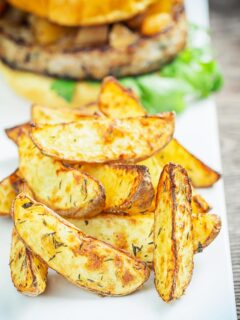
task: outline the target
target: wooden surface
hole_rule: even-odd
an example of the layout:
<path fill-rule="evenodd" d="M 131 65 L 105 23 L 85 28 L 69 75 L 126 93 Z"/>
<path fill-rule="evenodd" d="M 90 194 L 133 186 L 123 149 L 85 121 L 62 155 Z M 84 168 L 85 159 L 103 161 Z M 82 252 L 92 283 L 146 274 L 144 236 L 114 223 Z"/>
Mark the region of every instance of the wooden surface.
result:
<path fill-rule="evenodd" d="M 211 10 L 211 29 L 214 49 L 217 57 L 221 65 L 225 80 L 225 85 L 222 91 L 216 97 L 217 103 L 222 155 L 224 179 L 226 194 L 229 230 L 234 278 L 238 317 L 240 320 L 240 32 L 240 10 L 233 10 L 229 13 L 216 11 Z"/>

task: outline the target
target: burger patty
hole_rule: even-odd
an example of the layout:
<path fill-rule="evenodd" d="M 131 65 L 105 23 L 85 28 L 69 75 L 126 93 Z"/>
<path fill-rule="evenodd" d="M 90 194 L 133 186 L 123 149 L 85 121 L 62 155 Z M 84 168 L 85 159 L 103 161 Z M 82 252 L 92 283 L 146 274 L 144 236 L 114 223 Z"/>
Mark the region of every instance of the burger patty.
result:
<path fill-rule="evenodd" d="M 92 79 L 99 80 L 108 75 L 112 75 L 118 77 L 136 75 L 158 70 L 162 66 L 174 58 L 179 51 L 183 49 L 186 44 L 187 34 L 187 23 L 183 7 L 174 17 L 173 23 L 162 32 L 151 37 L 147 37 L 135 32 L 130 31 L 134 36 L 129 44 L 125 44 L 126 33 L 121 34 L 121 27 L 117 38 L 120 39 L 120 45 L 116 46 L 112 46 L 110 40 L 106 43 L 99 45 L 87 47 L 82 47 L 73 42 L 72 35 L 68 35 L 60 41 L 56 43 L 48 45 L 40 45 L 36 40 L 32 30 L 27 22 L 26 14 L 20 14 L 20 18 L 15 13 L 7 14 L 0 18 L 0 59 L 12 68 L 56 77 L 80 80 L 85 79 Z M 111 33 L 115 28 L 115 24 L 109 27 L 109 38 L 111 38 Z M 121 46 L 121 35 L 123 39 L 123 45 Z M 14 14 L 18 17 L 13 19 Z"/>

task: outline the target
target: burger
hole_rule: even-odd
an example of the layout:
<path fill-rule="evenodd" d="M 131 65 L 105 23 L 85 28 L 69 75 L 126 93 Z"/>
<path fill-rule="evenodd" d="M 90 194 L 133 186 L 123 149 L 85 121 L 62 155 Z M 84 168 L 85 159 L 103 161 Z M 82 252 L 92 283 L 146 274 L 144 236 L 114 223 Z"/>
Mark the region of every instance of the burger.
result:
<path fill-rule="evenodd" d="M 187 45 L 188 26 L 183 0 L 87 0 L 43 0 L 39 1 L 19 0 L 0 1 L 0 54 L 1 64 L 0 69 L 8 82 L 18 93 L 36 103 L 52 107 L 76 107 L 96 100 L 99 90 L 101 80 L 106 76 L 111 75 L 119 79 L 138 93 L 142 98 L 143 104 L 149 104 L 149 91 L 161 91 L 161 87 L 156 86 L 156 77 L 161 69 L 173 61 Z M 188 91 L 190 87 L 187 84 L 183 90 Z"/>

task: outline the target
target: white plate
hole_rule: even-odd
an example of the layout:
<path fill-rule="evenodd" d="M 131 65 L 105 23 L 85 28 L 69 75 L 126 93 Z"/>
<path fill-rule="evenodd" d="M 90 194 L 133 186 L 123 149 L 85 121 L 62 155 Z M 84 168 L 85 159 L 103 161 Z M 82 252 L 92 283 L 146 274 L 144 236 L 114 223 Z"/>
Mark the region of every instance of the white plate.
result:
<path fill-rule="evenodd" d="M 221 216 L 223 225 L 220 235 L 213 244 L 202 253 L 195 256 L 195 267 L 192 281 L 184 296 L 178 301 L 171 304 L 164 304 L 157 294 L 151 278 L 141 291 L 126 297 L 116 298 L 102 298 L 73 286 L 53 271 L 49 273 L 48 286 L 45 294 L 35 298 L 26 297 L 16 292 L 11 282 L 8 263 L 12 224 L 9 219 L 2 218 L 0 222 L 0 320 L 28 320 L 53 319 L 64 320 L 68 317 L 72 319 L 103 320 L 117 319 L 177 320 L 175 319 L 196 320 L 235 320 L 236 316 L 232 274 L 224 195 L 223 183 L 220 181 L 211 189 L 200 191 L 213 206 L 215 212 Z M 216 111 L 213 99 L 209 99 L 190 107 L 182 116 L 178 117 L 176 135 L 181 142 L 197 155 L 217 170 L 221 171 Z M 0 77 L 0 126 L 1 130 L 0 137 L 0 178 L 4 177 L 13 171 L 17 165 L 17 151 L 14 145 L 7 140 L 1 129 L 20 123 L 29 119 L 29 104 L 12 93 Z M 189 1 L 188 10 L 191 20 L 204 25 L 208 25 L 207 3 L 202 0 Z"/>

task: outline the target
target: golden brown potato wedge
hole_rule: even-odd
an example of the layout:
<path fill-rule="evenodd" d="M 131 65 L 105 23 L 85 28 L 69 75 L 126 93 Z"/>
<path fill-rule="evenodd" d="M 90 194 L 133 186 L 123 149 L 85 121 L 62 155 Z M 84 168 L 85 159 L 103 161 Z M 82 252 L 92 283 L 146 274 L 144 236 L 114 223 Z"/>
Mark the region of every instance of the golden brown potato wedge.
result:
<path fill-rule="evenodd" d="M 144 166 L 136 165 L 114 164 L 98 164 L 94 165 L 88 164 L 76 166 L 82 171 L 101 182 L 105 190 L 106 198 L 106 203 L 104 211 L 109 212 L 124 212 L 130 214 L 143 213 L 150 207 L 154 197 L 154 191 L 148 169 Z"/>
<path fill-rule="evenodd" d="M 51 158 L 43 155 L 33 143 L 29 136 L 25 133 L 22 133 L 18 138 L 20 162 L 19 168 L 21 176 L 23 176 L 32 192 L 37 200 L 45 204 L 63 216 L 73 217 L 88 216 L 94 215 L 102 211 L 105 206 L 105 194 L 104 189 L 98 181 L 86 174 L 81 172 L 77 169 L 65 167 L 62 163 Z"/>
<path fill-rule="evenodd" d="M 5 131 L 9 139 L 13 141 L 16 145 L 17 144 L 18 138 L 23 132 L 28 132 L 30 127 L 30 123 L 25 123 L 23 124 L 22 124 L 15 126 L 11 128 L 5 129 Z"/>
<path fill-rule="evenodd" d="M 197 213 L 206 213 L 210 211 L 211 209 L 211 207 L 207 201 L 199 194 L 198 194 L 194 188 L 193 186 L 192 188 L 192 212 Z"/>
<path fill-rule="evenodd" d="M 143 107 L 142 107 L 138 98 L 133 92 L 134 91 L 124 88 L 114 77 L 106 77 L 103 82 L 101 88 L 99 96 L 98 105 L 99 103 L 99 108 L 103 114 L 110 118 L 116 118 L 120 119 L 124 117 L 124 118 L 141 116 L 145 114 L 146 112 Z"/>
<path fill-rule="evenodd" d="M 208 213 L 206 214 L 194 214 L 192 219 L 193 231 L 193 244 L 195 253 L 200 252 L 206 247 L 216 238 L 219 233 L 221 229 L 221 220 L 217 215 Z"/>
<path fill-rule="evenodd" d="M 151 178 L 152 183 L 155 191 L 155 195 L 157 192 L 157 188 L 159 179 L 162 171 L 162 167 L 157 159 L 157 158 L 156 154 L 155 156 L 149 158 L 139 163 L 140 164 L 146 166 L 149 170 Z M 207 201 L 200 195 L 196 192 L 196 191 L 192 186 L 192 211 L 196 213 L 203 213 L 208 212 L 211 208 Z M 155 201 L 153 201 L 151 209 L 154 210 L 155 206 Z"/>
<path fill-rule="evenodd" d="M 0 216 L 9 216 L 10 214 L 11 207 L 12 203 L 16 196 L 15 185 L 21 178 L 19 177 L 18 170 L 17 170 L 9 176 L 4 179 L 0 182 Z"/>
<path fill-rule="evenodd" d="M 191 187 L 187 173 L 181 166 L 170 163 L 164 167 L 159 182 L 157 194 L 156 207 L 154 217 L 154 258 L 153 262 L 155 274 L 155 285 L 158 292 L 162 299 L 166 302 L 180 298 L 183 294 L 191 279 L 193 270 L 193 257 L 194 253 L 193 244 L 191 201 Z"/>
<path fill-rule="evenodd" d="M 153 226 L 154 218 L 153 213 L 130 215 L 119 215 L 107 213 L 102 213 L 99 215 L 89 219 L 67 219 L 83 232 L 98 239 L 106 242 L 120 249 L 125 250 L 138 259 L 148 263 L 151 267 L 153 259 Z"/>
<path fill-rule="evenodd" d="M 188 172 L 188 174 L 194 187 L 208 187 L 213 185 L 220 178 L 220 174 L 213 170 L 192 154 L 175 139 L 171 139 L 173 140 L 163 149 L 154 156 L 162 167 L 171 161 L 182 165 Z M 103 84 L 99 100 L 99 107 L 104 114 L 110 118 L 117 118 L 121 119 L 131 117 L 135 117 L 145 115 L 146 111 L 141 106 L 137 98 L 130 93 L 113 78 L 107 78 Z M 103 101 L 101 104 L 101 98 Z M 116 95 L 117 101 L 115 98 Z"/>
<path fill-rule="evenodd" d="M 86 116 L 76 122 L 66 124 L 46 125 L 33 127 L 31 131 L 31 136 L 34 142 L 41 152 L 54 158 L 63 160 L 74 163 L 97 163 L 120 162 L 136 162 L 149 157 L 164 147 L 171 140 L 174 129 L 174 113 L 163 113 L 160 115 L 123 119 L 123 120 Z"/>
<path fill-rule="evenodd" d="M 97 115 L 97 112 L 93 110 L 95 109 L 90 108 L 86 108 L 82 110 L 80 109 L 75 109 L 63 108 L 55 109 L 49 108 L 39 105 L 33 105 L 32 107 L 32 111 L 31 118 L 32 116 L 32 121 L 37 124 L 52 124 L 67 123 L 76 121 L 81 120 L 82 116 L 87 115 Z"/>
<path fill-rule="evenodd" d="M 35 296 L 39 295 L 45 291 L 47 282 L 47 278 L 48 268 L 46 263 L 42 259 L 38 257 L 27 248 L 24 243 L 19 237 L 14 227 L 12 234 L 12 240 L 10 258 L 10 265 L 11 275 L 12 281 L 16 289 L 23 294 L 31 296 Z"/>
<path fill-rule="evenodd" d="M 172 141 L 163 149 L 158 153 L 154 156 L 159 160 L 160 165 L 164 166 L 166 164 L 171 161 L 175 163 L 179 164 L 184 167 L 187 171 L 192 183 L 194 187 L 210 187 L 219 180 L 220 174 L 215 171 L 209 167 L 196 157 L 193 155 L 179 143 L 176 139 L 172 139 Z"/>
<path fill-rule="evenodd" d="M 102 295 L 109 295 L 118 296 L 130 294 L 142 286 L 149 276 L 149 270 L 145 263 L 141 262 L 124 252 L 117 249 L 106 243 L 86 235 L 74 226 L 59 216 L 42 204 L 36 202 L 31 198 L 22 193 L 17 196 L 13 206 L 13 215 L 15 227 L 17 232 L 24 242 L 31 250 L 45 261 L 49 267 L 55 270 L 69 281 L 78 286 Z"/>
<path fill-rule="evenodd" d="M 107 213 L 103 213 L 97 216 L 91 218 L 71 219 L 67 219 L 85 233 L 98 239 L 109 243 L 118 248 L 125 250 L 136 257 L 136 258 L 145 262 L 151 266 L 153 261 L 153 247 L 154 249 L 153 237 L 154 213 L 150 212 L 144 215 L 138 214 L 129 216 L 125 215 L 118 215 Z M 193 241 L 194 253 L 197 253 L 206 247 L 215 239 L 219 232 L 221 227 L 221 220 L 217 215 L 208 213 L 204 214 L 198 214 L 192 213 L 193 237 Z"/>

